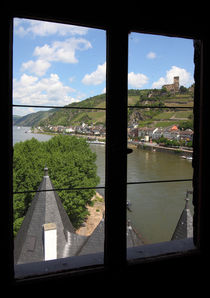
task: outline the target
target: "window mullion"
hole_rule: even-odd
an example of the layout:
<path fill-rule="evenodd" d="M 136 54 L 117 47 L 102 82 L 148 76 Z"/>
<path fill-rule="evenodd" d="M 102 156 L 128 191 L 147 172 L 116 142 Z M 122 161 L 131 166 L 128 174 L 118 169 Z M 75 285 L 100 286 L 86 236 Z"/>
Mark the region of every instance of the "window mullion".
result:
<path fill-rule="evenodd" d="M 117 30 L 112 28 L 107 30 L 107 60 L 106 113 L 106 178 L 105 201 L 106 204 L 105 213 L 105 265 L 109 268 L 122 268 L 126 263 L 126 209 L 127 155 L 126 151 L 127 145 L 127 80 L 128 58 L 128 35 L 126 30 Z"/>

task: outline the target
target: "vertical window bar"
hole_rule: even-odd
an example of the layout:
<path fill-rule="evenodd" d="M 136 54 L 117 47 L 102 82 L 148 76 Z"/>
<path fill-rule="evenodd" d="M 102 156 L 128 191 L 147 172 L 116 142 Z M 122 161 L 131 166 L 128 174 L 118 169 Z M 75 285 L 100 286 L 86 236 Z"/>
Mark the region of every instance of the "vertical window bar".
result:
<path fill-rule="evenodd" d="M 13 18 L 9 16 L 4 19 L 5 23 L 5 34 L 3 34 L 3 38 L 4 50 L 3 55 L 4 59 L 3 72 L 4 73 L 2 86 L 3 94 L 2 93 L 3 98 L 7 98 L 7 100 L 3 103 L 5 108 L 3 108 L 4 114 L 4 125 L 5 129 L 4 134 L 6 142 L 5 141 L 6 145 L 2 147 L 4 159 L 3 166 L 3 172 L 8 174 L 2 176 L 2 184 L 5 187 L 4 192 L 4 197 L 8 199 L 2 201 L 2 210 L 4 210 L 4 217 L 2 217 L 1 225 L 2 229 L 2 239 L 5 239 L 2 242 L 2 252 L 4 252 L 4 258 L 7 262 L 7 270 L 5 276 L 8 274 L 9 281 L 12 281 L 14 276 L 13 255 L 13 212 L 12 189 L 12 155 L 13 151 L 12 138 L 12 78 L 13 76 L 12 71 L 13 37 Z M 7 160 L 4 158 L 7 157 Z"/>
<path fill-rule="evenodd" d="M 107 63 L 106 110 L 106 182 L 105 201 L 106 205 L 105 212 L 105 265 L 108 269 L 114 268 L 122 269 L 126 263 L 126 198 L 127 166 L 127 155 L 126 151 L 127 147 L 127 81 L 128 59 L 128 35 L 126 30 L 113 28 L 107 30 Z"/>

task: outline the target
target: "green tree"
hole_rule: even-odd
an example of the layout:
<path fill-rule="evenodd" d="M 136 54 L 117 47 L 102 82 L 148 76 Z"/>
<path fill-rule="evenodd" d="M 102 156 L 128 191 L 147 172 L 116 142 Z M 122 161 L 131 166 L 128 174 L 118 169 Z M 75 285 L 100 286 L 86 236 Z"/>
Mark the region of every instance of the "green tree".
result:
<path fill-rule="evenodd" d="M 79 139 L 73 136 L 69 136 L 59 135 L 46 142 L 39 142 L 34 138 L 28 141 L 16 143 L 14 147 L 13 170 L 13 185 L 14 191 L 36 190 L 42 179 L 44 166 L 47 165 L 49 169 L 49 174 L 52 182 L 55 188 L 76 188 L 95 187 L 99 182 L 99 178 L 97 175 L 96 158 L 96 154 L 92 152 L 89 146 L 84 139 Z M 88 215 L 87 205 L 91 203 L 91 197 L 95 194 L 95 190 L 75 190 L 69 191 L 63 190 L 58 192 L 65 209 L 76 229 L 79 227 Z M 14 231 L 17 232 L 35 193 L 28 193 L 26 194 L 14 194 Z"/>
<path fill-rule="evenodd" d="M 188 89 L 185 87 L 184 86 L 180 86 L 180 90 L 179 88 L 181 94 L 182 92 L 183 94 L 188 92 Z"/>

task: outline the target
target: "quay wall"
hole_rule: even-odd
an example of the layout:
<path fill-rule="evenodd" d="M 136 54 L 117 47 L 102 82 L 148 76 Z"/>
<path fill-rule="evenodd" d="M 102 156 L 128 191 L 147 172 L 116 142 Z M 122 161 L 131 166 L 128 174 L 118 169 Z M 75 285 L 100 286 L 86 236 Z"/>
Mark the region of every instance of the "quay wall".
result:
<path fill-rule="evenodd" d="M 139 149 L 153 151 L 159 152 L 163 152 L 171 154 L 175 154 L 181 156 L 192 157 L 193 153 L 193 151 L 189 150 L 173 148 L 166 147 L 154 145 L 154 146 L 150 144 L 151 145 L 149 145 L 145 143 L 141 143 L 135 146 Z"/>

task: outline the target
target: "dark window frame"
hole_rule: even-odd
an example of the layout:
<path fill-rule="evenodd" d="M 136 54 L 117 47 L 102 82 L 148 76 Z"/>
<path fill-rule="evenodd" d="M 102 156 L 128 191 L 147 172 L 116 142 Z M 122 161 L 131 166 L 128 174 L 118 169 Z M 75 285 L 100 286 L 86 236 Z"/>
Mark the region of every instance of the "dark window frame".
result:
<path fill-rule="evenodd" d="M 203 256 L 207 253 L 207 245 L 206 226 L 208 215 L 207 192 L 208 184 L 208 180 L 206 176 L 208 164 L 207 165 L 208 151 L 205 141 L 208 134 L 205 128 L 208 117 L 207 110 L 208 79 L 203 75 L 207 73 L 207 66 L 208 44 L 205 37 L 194 29 L 190 30 L 189 28 L 183 32 L 178 28 L 172 27 L 171 31 L 165 28 L 153 29 L 148 25 L 146 29 L 141 29 L 141 24 L 129 24 L 120 27 L 106 24 L 105 20 L 96 20 L 73 18 L 70 20 L 65 16 L 55 17 L 57 16 L 50 17 L 43 14 L 38 14 L 30 12 L 14 12 L 5 18 L 5 29 L 4 42 L 5 40 L 4 56 L 7 63 L 5 69 L 4 76 L 3 94 L 8 100 L 5 104 L 5 114 L 7 114 L 7 125 L 6 134 L 8 142 L 4 149 L 4 153 L 7 158 L 6 170 L 8 174 L 3 177 L 3 182 L 7 187 L 7 199 L 3 204 L 7 219 L 3 224 L 3 236 L 5 240 L 3 247 L 7 265 L 7 276 L 11 282 L 14 282 L 13 249 L 12 220 L 12 108 L 12 17 L 29 17 L 42 20 L 57 21 L 107 30 L 107 136 L 106 159 L 106 212 L 105 235 L 105 261 L 104 266 L 95 268 L 81 269 L 83 274 L 88 274 L 97 275 L 100 271 L 103 277 L 106 272 L 132 272 L 138 269 L 138 261 L 134 262 L 131 266 L 127 267 L 126 256 L 126 223 L 124 219 L 126 218 L 126 199 L 127 157 L 126 149 L 127 147 L 127 55 L 128 35 L 129 31 L 166 35 L 199 39 L 195 53 L 195 98 L 194 113 L 195 117 L 194 138 L 194 175 L 193 179 L 194 189 L 194 205 L 195 209 L 194 226 L 194 240 L 197 248 L 196 255 Z M 177 255 L 169 256 L 165 255 L 151 260 L 155 263 L 164 262 L 164 260 L 177 260 Z M 114 200 L 109 199 L 115 194 L 116 189 L 120 192 L 121 203 L 119 209 L 119 204 Z M 74 272 L 64 273 L 63 278 L 69 277 L 81 276 Z M 117 82 L 115 79 L 119 66 L 122 70 L 122 74 Z M 115 119 L 116 112 L 121 115 L 120 120 L 117 125 Z M 120 111 L 119 106 L 116 102 L 116 95 L 121 100 Z M 113 232 L 113 225 L 118 227 L 118 233 Z M 189 253 L 181 253 L 182 259 L 186 257 Z M 118 129 L 121 126 L 122 133 L 119 137 Z M 53 280 L 62 277 L 54 275 Z M 144 268 L 148 261 L 140 261 L 144 263 Z M 116 218 L 116 209 L 119 216 Z M 41 279 L 37 276 L 36 281 Z M 119 228 L 119 221 L 121 224 Z"/>

